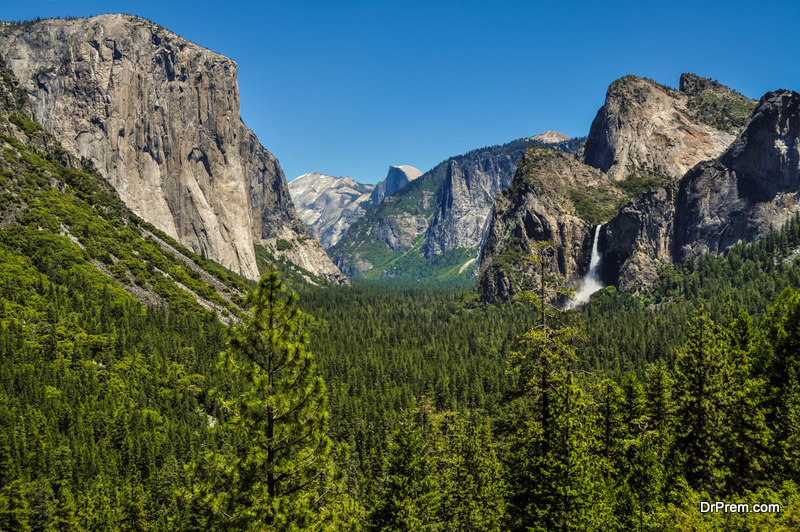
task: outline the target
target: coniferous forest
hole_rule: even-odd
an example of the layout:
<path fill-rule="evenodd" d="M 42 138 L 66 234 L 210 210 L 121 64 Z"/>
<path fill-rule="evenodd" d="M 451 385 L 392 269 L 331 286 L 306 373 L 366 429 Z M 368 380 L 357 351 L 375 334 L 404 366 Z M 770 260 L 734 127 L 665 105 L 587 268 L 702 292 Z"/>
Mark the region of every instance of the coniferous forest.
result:
<path fill-rule="evenodd" d="M 551 305 L 547 277 L 514 301 L 488 305 L 469 287 L 427 288 L 358 283 L 348 287 L 307 285 L 265 263 L 260 282 L 251 282 L 192 252 L 131 213 L 92 166 L 71 156 L 13 101 L 20 96 L 6 76 L 0 136 L 0 531 L 122 530 L 279 530 L 458 531 L 544 530 L 800 530 L 800 216 L 753 243 L 735 245 L 722 256 L 706 256 L 660 270 L 656 284 L 636 296 L 607 287 L 584 306 L 568 312 Z M 701 512 L 702 502 L 775 506 L 764 512 Z M 544 271 L 552 267 L 545 252 L 538 258 Z"/>

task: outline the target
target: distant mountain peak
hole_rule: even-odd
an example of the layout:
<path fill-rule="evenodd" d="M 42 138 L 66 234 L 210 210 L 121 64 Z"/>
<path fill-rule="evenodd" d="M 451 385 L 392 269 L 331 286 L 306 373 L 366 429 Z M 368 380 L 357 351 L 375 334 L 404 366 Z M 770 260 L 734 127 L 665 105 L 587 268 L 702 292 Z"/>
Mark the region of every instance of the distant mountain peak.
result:
<path fill-rule="evenodd" d="M 423 173 L 415 167 L 408 165 L 392 165 L 389 168 L 386 178 L 377 184 L 372 197 L 374 203 L 380 203 L 386 197 L 394 194 L 416 179 L 420 177 Z"/>
<path fill-rule="evenodd" d="M 534 136 L 529 139 L 530 140 L 538 142 L 545 144 L 556 144 L 562 142 L 568 141 L 571 137 L 557 131 L 548 130 L 540 134 Z"/>

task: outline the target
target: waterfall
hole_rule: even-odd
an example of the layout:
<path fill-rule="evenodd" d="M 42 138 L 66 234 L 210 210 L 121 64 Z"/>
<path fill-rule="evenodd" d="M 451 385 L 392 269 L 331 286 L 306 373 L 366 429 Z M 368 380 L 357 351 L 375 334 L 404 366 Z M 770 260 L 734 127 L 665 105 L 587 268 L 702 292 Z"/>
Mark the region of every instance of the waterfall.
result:
<path fill-rule="evenodd" d="M 584 303 L 588 302 L 592 294 L 603 288 L 599 273 L 599 267 L 601 258 L 598 247 L 601 225 L 595 226 L 589 269 L 587 273 L 581 280 L 573 296 L 573 299 L 567 302 L 566 307 L 568 309 L 574 308 Z"/>

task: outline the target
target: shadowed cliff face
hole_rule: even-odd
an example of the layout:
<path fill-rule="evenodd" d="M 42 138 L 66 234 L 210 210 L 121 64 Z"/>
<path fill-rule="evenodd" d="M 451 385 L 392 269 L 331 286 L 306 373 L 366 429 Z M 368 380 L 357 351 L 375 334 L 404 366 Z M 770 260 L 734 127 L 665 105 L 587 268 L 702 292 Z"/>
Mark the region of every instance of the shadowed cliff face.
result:
<path fill-rule="evenodd" d="M 623 179 L 643 169 L 677 180 L 696 164 L 719 156 L 734 139 L 738 122 L 726 114 L 730 106 L 749 115 L 753 102 L 722 85 L 693 75 L 684 74 L 681 79 L 681 91 L 674 90 L 647 79 L 629 76 L 617 80 L 609 87 L 605 102 L 592 124 L 584 152 L 584 163 L 606 172 L 614 179 Z"/>
<path fill-rule="evenodd" d="M 778 227 L 789 219 L 798 208 L 800 195 L 800 94 L 790 91 L 769 92 L 762 98 L 746 128 L 718 160 L 700 163 L 687 173 L 679 183 L 645 195 L 630 203 L 604 228 L 604 278 L 619 282 L 621 288 L 635 291 L 653 281 L 658 264 L 668 261 L 683 261 L 703 253 L 721 253 L 729 246 L 739 241 L 750 241 L 763 235 L 771 226 Z"/>
<path fill-rule="evenodd" d="M 44 21 L 0 35 L 0 51 L 30 96 L 34 118 L 58 137 L 67 149 L 91 161 L 117 190 L 124 202 L 135 212 L 187 246 L 250 278 L 258 278 L 253 246 L 256 241 L 268 245 L 277 239 L 302 240 L 300 255 L 318 274 L 334 280 L 342 277 L 316 242 L 310 239 L 291 202 L 285 179 L 278 163 L 240 119 L 236 64 L 231 60 L 186 41 L 148 21 L 125 15 L 105 15 L 89 19 Z"/>
<path fill-rule="evenodd" d="M 594 224 L 579 217 L 576 209 L 569 197 L 569 190 L 612 190 L 607 176 L 600 171 L 582 164 L 574 156 L 541 147 L 531 147 L 526 150 L 510 187 L 499 194 L 495 200 L 491 223 L 481 257 L 479 279 L 479 289 L 485 299 L 492 301 L 513 298 L 521 290 L 531 286 L 537 274 L 532 264 L 524 257 L 531 254 L 532 245 L 540 240 L 556 243 L 555 265 L 559 274 L 569 283 L 574 283 L 586 273 L 590 259 Z"/>
<path fill-rule="evenodd" d="M 449 161 L 445 181 L 440 189 L 436 209 L 427 231 L 423 253 L 428 258 L 453 249 L 474 247 L 480 244 L 487 232 L 495 196 L 502 190 L 509 186 L 516 168 L 516 160 L 505 154 L 499 156 L 486 152 L 473 161 L 466 161 L 463 166 L 456 160 Z"/>

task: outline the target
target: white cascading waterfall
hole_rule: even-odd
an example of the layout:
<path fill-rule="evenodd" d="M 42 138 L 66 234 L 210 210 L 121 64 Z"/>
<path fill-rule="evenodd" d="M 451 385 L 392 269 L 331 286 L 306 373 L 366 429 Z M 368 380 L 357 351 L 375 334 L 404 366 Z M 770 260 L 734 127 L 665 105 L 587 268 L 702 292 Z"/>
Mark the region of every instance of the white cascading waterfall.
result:
<path fill-rule="evenodd" d="M 601 225 L 596 225 L 594 234 L 589 269 L 587 273 L 581 280 L 573 296 L 573 299 L 567 302 L 566 309 L 574 308 L 589 301 L 591 295 L 604 287 L 600 278 L 599 267 L 601 258 L 598 247 Z"/>

